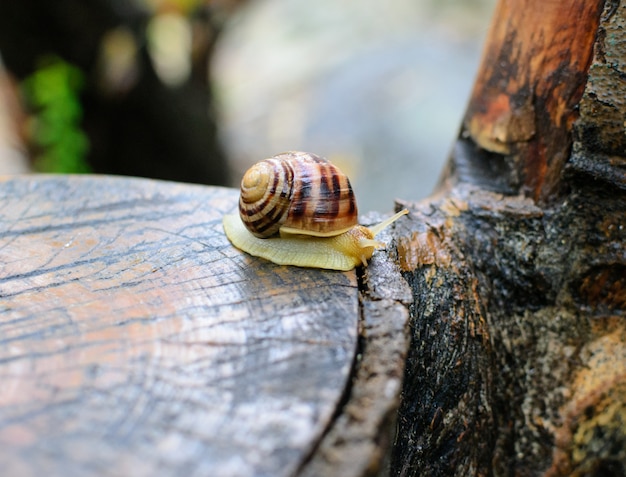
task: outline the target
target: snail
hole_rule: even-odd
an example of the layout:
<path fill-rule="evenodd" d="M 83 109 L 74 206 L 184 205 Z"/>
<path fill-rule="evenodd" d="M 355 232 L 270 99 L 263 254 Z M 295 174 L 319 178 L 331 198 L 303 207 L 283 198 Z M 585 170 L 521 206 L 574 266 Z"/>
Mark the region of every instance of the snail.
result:
<path fill-rule="evenodd" d="M 348 178 L 332 163 L 314 154 L 295 151 L 289 151 L 259 162 L 250 168 L 243 176 L 239 204 L 239 215 L 224 215 L 223 224 L 226 235 L 234 246 L 252 255 L 264 258 L 277 264 L 338 270 L 350 270 L 360 265 L 366 265 L 376 248 L 383 247 L 384 243 L 373 239 L 379 232 L 409 211 L 405 209 L 377 225 L 370 227 L 359 225 L 356 200 Z"/>

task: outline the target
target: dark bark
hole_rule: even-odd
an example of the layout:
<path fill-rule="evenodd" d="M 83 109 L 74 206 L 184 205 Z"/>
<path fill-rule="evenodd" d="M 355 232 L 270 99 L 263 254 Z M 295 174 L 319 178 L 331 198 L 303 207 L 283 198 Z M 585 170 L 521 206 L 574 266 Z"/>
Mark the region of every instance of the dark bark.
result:
<path fill-rule="evenodd" d="M 626 474 L 626 228 L 624 220 L 626 182 L 623 125 L 626 118 L 623 48 L 626 5 L 597 1 L 540 2 L 499 2 L 463 128 L 436 196 L 411 206 L 410 220 L 398 224 L 395 232 L 399 262 L 413 290 L 412 337 L 392 467 L 392 475 L 609 476 Z"/>

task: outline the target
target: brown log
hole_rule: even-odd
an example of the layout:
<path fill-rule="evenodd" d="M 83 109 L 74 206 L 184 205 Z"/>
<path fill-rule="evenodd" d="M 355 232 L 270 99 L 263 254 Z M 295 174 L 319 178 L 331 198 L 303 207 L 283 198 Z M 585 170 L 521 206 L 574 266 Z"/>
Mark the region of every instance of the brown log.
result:
<path fill-rule="evenodd" d="M 464 122 L 464 133 L 479 147 L 491 153 L 498 154 L 509 169 L 509 184 L 512 189 L 519 190 L 536 199 L 547 199 L 559 184 L 562 169 L 568 157 L 572 141 L 571 128 L 577 116 L 576 108 L 581 98 L 586 81 L 602 7 L 604 1 L 572 0 L 566 2 L 552 1 L 524 0 L 516 2 L 500 1 L 497 5 L 479 73 L 472 93 Z"/>
<path fill-rule="evenodd" d="M 498 4 L 479 73 L 462 129 L 437 195 L 418 204 L 400 203 L 411 208 L 409 219 L 395 226 L 398 260 L 413 291 L 414 304 L 411 308 L 412 344 L 408 359 L 391 475 L 404 476 L 496 475 L 501 476 L 626 476 L 626 182 L 625 165 L 626 73 L 626 3 L 573 0 L 558 2 L 501 0 Z"/>
<path fill-rule="evenodd" d="M 114 177 L 32 176 L 0 179 L 0 467 L 2 476 L 188 475 L 279 476 L 316 475 L 309 468 L 325 469 L 324 475 L 361 476 L 373 470 L 389 448 L 402 377 L 407 310 L 374 278 L 370 292 L 363 294 L 364 320 L 361 324 L 356 274 L 278 266 L 233 249 L 222 232 L 221 215 L 236 210 L 237 194 L 234 190 Z M 373 260 L 381 278 L 390 264 L 381 253 Z M 334 466 L 341 449 L 350 449 L 341 467 Z"/>

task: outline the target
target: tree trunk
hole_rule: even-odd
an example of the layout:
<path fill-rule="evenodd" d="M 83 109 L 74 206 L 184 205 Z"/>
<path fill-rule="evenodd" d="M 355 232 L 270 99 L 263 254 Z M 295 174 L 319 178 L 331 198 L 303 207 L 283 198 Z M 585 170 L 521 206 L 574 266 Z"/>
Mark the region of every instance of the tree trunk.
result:
<path fill-rule="evenodd" d="M 411 310 L 412 337 L 392 465 L 392 475 L 614 476 L 626 474 L 626 224 L 626 137 L 623 130 L 626 117 L 626 4 L 596 0 L 569 0 L 561 2 L 501 0 L 498 4 L 479 73 L 459 137 L 436 195 L 424 202 L 400 205 L 411 207 L 410 221 L 399 222 L 395 230 L 398 260 L 415 297 Z"/>

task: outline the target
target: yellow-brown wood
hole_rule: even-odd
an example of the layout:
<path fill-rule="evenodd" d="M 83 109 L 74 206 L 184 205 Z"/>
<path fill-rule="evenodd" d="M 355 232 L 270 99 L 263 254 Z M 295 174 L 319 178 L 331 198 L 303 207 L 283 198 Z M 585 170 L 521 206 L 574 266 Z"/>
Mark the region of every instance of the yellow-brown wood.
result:
<path fill-rule="evenodd" d="M 101 177 L 35 176 L 0 180 L 0 472 L 3 476 L 176 475 L 293 475 L 309 457 L 329 424 L 348 383 L 357 342 L 358 303 L 356 273 L 333 272 L 277 266 L 233 249 L 222 232 L 221 216 L 236 209 L 236 191 L 137 179 Z"/>
<path fill-rule="evenodd" d="M 576 107 L 583 93 L 604 0 L 572 0 L 565 2 L 550 0 L 521 0 L 515 2 L 501 1 L 497 4 L 481 64 L 464 121 L 466 134 L 480 147 L 489 152 L 501 154 L 515 172 L 518 182 L 515 186 L 535 198 L 545 198 L 554 191 L 570 151 L 572 125 L 578 114 Z"/>

